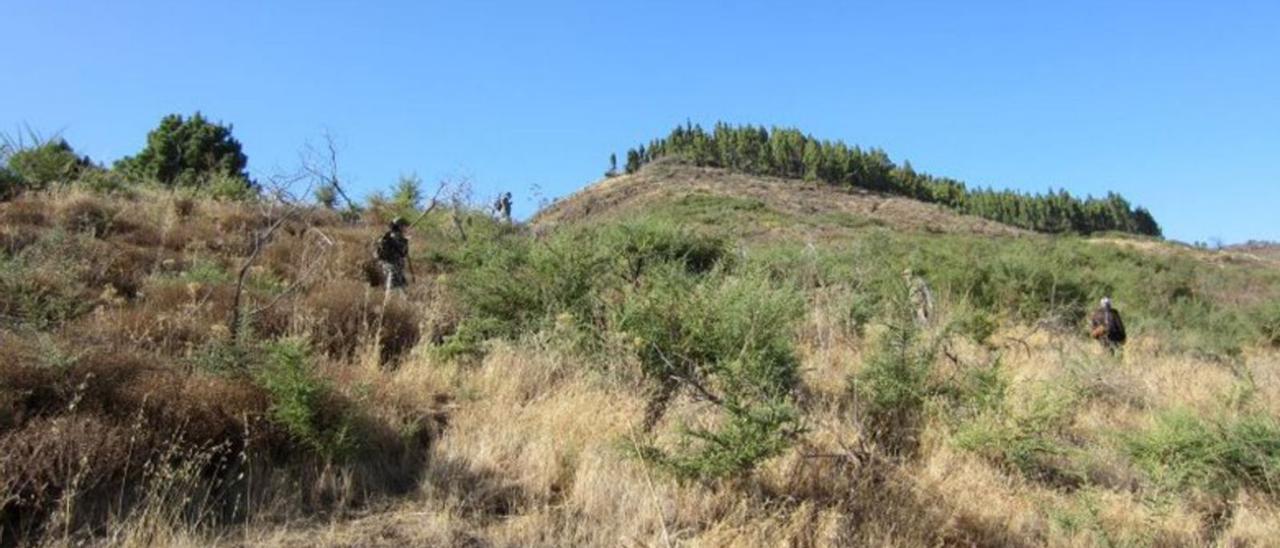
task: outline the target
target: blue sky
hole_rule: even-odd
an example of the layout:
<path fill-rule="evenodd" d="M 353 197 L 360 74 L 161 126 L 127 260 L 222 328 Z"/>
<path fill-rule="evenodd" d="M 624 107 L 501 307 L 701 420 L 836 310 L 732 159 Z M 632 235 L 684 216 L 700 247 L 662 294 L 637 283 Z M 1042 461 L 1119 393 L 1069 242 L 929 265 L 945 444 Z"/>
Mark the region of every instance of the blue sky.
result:
<path fill-rule="evenodd" d="M 9 0 L 0 12 L 7 52 L 0 56 L 0 130 L 12 133 L 27 125 L 46 134 L 59 133 L 99 162 L 139 151 L 147 133 L 165 113 L 198 111 L 232 124 L 250 159 L 250 171 L 260 176 L 296 165 L 299 148 L 328 131 L 338 139 L 343 174 L 359 194 L 390 187 L 402 172 L 427 178 L 473 177 L 478 198 L 513 190 L 518 214 L 529 214 L 540 196 L 562 196 L 600 177 L 610 155 L 662 134 L 684 120 L 794 126 L 820 137 L 885 148 L 895 160 L 909 159 L 917 169 L 979 185 L 1038 191 L 1060 186 L 1080 195 L 1115 190 L 1152 211 L 1172 239 L 1233 241 L 1280 236 L 1280 2 L 1040 2 L 341 2 L 311 1 L 131 2 Z"/>

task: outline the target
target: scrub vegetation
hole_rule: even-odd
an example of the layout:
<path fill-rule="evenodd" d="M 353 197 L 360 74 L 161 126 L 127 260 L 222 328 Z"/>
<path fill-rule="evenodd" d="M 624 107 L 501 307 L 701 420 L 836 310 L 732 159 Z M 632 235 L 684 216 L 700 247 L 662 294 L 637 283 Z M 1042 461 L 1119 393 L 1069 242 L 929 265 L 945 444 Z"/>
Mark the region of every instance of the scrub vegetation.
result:
<path fill-rule="evenodd" d="M 240 158 L 165 172 L 145 153 L 110 171 L 54 145 L 49 170 L 6 164 L 12 191 L 0 205 L 0 544 L 251 545 L 1223 545 L 1265 545 L 1280 536 L 1280 348 L 1277 344 L 1280 265 L 1265 256 L 1227 250 L 1212 251 L 1120 233 L 1050 235 L 1012 228 L 899 197 L 843 191 L 667 161 L 637 166 L 546 209 L 527 224 L 508 224 L 457 198 L 429 211 L 409 231 L 414 276 L 407 291 L 386 293 L 370 248 L 389 220 L 431 208 L 417 178 L 405 177 L 391 197 L 340 206 L 331 180 L 317 204 L 283 199 L 246 178 Z M 1125 313 L 1130 342 L 1115 356 L 1088 338 L 1083 318 L 1104 294 Z M 936 301 L 927 323 L 913 314 L 906 268 L 928 284 Z M 157 136 L 185 131 L 178 116 Z"/>

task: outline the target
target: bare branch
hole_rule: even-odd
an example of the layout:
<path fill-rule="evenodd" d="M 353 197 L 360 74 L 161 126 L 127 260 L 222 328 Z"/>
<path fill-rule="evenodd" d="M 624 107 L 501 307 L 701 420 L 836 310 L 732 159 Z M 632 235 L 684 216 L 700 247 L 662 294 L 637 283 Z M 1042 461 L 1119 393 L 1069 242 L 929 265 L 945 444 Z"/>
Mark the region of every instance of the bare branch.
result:
<path fill-rule="evenodd" d="M 303 172 L 326 186 L 333 188 L 346 203 L 349 209 L 354 210 L 360 209 L 345 191 L 340 182 L 339 173 L 337 146 L 332 135 L 326 131 L 322 136 L 324 143 L 323 151 L 308 143 L 299 157 Z"/>

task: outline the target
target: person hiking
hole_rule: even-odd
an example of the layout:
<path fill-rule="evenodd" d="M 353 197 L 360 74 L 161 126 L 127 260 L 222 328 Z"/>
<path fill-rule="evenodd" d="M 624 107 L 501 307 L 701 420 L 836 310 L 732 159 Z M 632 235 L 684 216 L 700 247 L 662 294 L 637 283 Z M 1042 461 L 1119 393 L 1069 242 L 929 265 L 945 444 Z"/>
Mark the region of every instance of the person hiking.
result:
<path fill-rule="evenodd" d="M 1093 313 L 1090 319 L 1090 335 L 1097 340 L 1109 351 L 1113 353 L 1126 342 L 1126 332 L 1119 312 L 1112 306 L 1112 302 L 1107 296 L 1100 300 L 1100 305 Z"/>
<path fill-rule="evenodd" d="M 907 288 L 908 303 L 911 307 L 913 318 L 917 326 L 925 327 L 931 323 L 934 315 L 934 301 L 932 292 L 925 280 L 910 268 L 906 268 L 902 273 L 902 278 Z"/>
<path fill-rule="evenodd" d="M 511 223 L 511 210 L 512 204 L 510 192 L 504 192 L 495 200 L 494 207 L 495 212 L 499 215 L 501 219 L 507 223 Z"/>
<path fill-rule="evenodd" d="M 385 276 L 385 286 L 387 291 L 404 288 L 407 284 L 405 276 L 405 271 L 409 250 L 409 242 L 403 231 L 409 225 L 408 221 L 400 216 L 391 221 L 388 231 L 382 235 L 377 244 L 375 254 Z"/>

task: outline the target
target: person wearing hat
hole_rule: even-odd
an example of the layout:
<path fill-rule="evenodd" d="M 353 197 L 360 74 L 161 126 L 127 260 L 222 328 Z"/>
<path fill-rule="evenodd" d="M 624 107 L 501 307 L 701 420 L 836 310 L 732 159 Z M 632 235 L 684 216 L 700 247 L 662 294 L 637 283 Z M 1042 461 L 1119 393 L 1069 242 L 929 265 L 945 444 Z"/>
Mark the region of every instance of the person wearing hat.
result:
<path fill-rule="evenodd" d="M 408 221 L 401 217 L 397 217 L 391 221 L 388 231 L 379 239 L 375 253 L 385 277 L 386 290 L 405 288 L 407 284 L 405 276 L 405 269 L 409 251 L 409 243 L 404 233 L 404 229 L 409 225 Z"/>
<path fill-rule="evenodd" d="M 1112 305 L 1111 300 L 1107 297 L 1103 297 L 1100 302 L 1100 306 L 1095 310 L 1090 319 L 1090 332 L 1092 337 L 1097 340 L 1109 351 L 1113 353 L 1126 342 L 1125 329 L 1119 312 Z"/>

